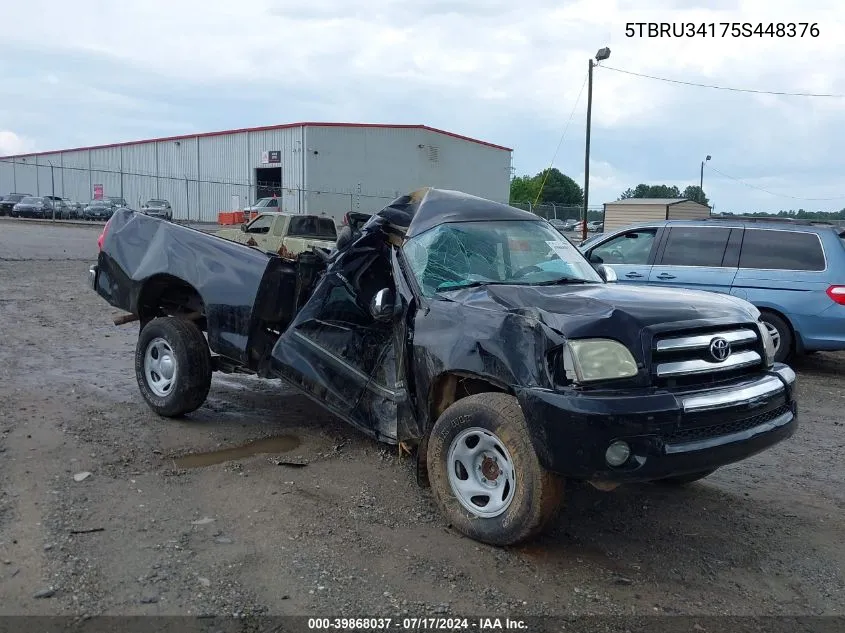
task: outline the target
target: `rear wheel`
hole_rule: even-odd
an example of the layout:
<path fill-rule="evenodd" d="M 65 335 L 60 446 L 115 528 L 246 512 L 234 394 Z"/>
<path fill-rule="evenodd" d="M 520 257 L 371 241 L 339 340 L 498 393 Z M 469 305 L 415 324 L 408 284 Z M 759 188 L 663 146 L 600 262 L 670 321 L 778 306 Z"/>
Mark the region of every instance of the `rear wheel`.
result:
<path fill-rule="evenodd" d="M 177 317 L 154 318 L 143 326 L 136 346 L 135 363 L 136 378 L 142 395 L 149 406 L 158 414 L 165 417 L 177 417 L 193 411 L 200 407 L 206 399 L 210 388 L 212 373 L 211 357 L 207 342 L 201 331 L 193 322 Z"/>
<path fill-rule="evenodd" d="M 564 480 L 542 468 L 530 440 L 527 425 L 518 402 L 513 396 L 500 393 L 483 393 L 466 397 L 452 404 L 439 418 L 432 429 L 427 448 L 427 468 L 433 494 L 440 509 L 456 529 L 470 538 L 493 545 L 512 545 L 537 536 L 547 528 L 556 515 L 563 498 Z"/>
<path fill-rule="evenodd" d="M 761 314 L 761 320 L 769 331 L 775 345 L 775 351 L 774 360 L 777 362 L 784 362 L 792 356 L 793 346 L 793 337 L 791 329 L 787 323 L 779 316 L 771 312 L 763 311 Z"/>

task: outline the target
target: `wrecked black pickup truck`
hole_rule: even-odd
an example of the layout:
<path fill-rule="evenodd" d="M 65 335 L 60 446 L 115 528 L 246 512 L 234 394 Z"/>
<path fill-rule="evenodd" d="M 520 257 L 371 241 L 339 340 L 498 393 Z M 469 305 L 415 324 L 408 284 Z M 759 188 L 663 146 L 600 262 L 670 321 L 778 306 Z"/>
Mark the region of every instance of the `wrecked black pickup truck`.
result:
<path fill-rule="evenodd" d="M 97 265 L 90 269 L 90 283 L 103 298 L 141 322 L 134 367 L 142 396 L 160 416 L 180 416 L 201 407 L 209 391 L 213 371 L 250 372 L 266 378 L 279 378 L 373 438 L 416 452 L 418 481 L 431 486 L 436 502 L 454 527 L 474 539 L 497 545 L 513 544 L 540 533 L 561 506 L 564 480 L 587 481 L 604 490 L 626 482 L 690 483 L 792 436 L 797 424 L 793 370 L 773 360 L 773 344 L 755 306 L 727 295 L 676 289 L 632 288 L 615 285 L 612 269 L 593 266 L 545 220 L 527 212 L 462 193 L 426 188 L 398 199 L 371 217 L 356 233 L 345 227 L 332 253 L 302 253 L 293 261 L 127 210 L 118 210 L 104 229 Z"/>

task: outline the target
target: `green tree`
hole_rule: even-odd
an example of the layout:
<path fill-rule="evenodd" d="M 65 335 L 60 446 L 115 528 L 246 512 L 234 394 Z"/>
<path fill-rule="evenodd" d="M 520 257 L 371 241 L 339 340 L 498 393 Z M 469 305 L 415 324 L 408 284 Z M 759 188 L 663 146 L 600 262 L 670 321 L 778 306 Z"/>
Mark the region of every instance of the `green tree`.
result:
<path fill-rule="evenodd" d="M 576 206 L 577 205 L 583 205 L 584 200 L 582 188 L 571 178 L 567 176 L 555 168 L 550 168 L 540 173 L 536 177 L 539 182 L 539 186 L 542 186 L 541 197 L 542 202 Z"/>
<path fill-rule="evenodd" d="M 709 201 L 701 187 L 693 185 L 685 187 L 681 197 L 706 205 L 709 205 Z"/>
<path fill-rule="evenodd" d="M 512 178 L 510 188 L 510 202 L 515 203 L 550 203 L 575 206 L 583 204 L 583 190 L 575 181 L 555 168 L 551 168 L 542 171 L 534 176 L 525 175 Z"/>
<path fill-rule="evenodd" d="M 677 186 L 657 185 L 649 185 L 641 183 L 633 189 L 629 188 L 620 195 L 619 200 L 634 198 L 678 198 L 682 197 L 680 191 Z"/>
<path fill-rule="evenodd" d="M 513 177 L 511 181 L 510 190 L 510 202 L 515 203 L 524 203 L 529 202 L 533 204 L 537 196 L 539 189 L 539 181 L 536 176 L 523 175 L 519 177 Z"/>

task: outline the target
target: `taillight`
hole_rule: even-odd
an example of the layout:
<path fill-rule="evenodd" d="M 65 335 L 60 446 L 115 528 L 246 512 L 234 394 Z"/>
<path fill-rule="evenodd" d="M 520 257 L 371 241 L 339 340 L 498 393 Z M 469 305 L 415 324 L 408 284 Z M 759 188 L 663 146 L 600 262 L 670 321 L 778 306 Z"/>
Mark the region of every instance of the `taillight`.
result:
<path fill-rule="evenodd" d="M 840 305 L 845 305 L 845 286 L 841 285 L 833 285 L 828 288 L 826 292 L 829 297 L 836 303 Z"/>
<path fill-rule="evenodd" d="M 109 225 L 111 221 L 110 217 L 106 223 L 102 232 L 99 236 L 97 241 L 99 250 L 102 251 L 104 241 Z"/>

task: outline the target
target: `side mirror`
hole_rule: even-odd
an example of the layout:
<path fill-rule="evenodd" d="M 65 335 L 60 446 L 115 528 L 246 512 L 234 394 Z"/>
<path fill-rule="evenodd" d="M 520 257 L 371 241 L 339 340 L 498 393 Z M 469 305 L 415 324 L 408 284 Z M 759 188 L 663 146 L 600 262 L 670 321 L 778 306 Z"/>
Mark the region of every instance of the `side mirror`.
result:
<path fill-rule="evenodd" d="M 240 225 L 240 229 L 242 232 L 246 232 L 247 230 L 247 223 L 243 223 Z"/>
<path fill-rule="evenodd" d="M 597 265 L 597 270 L 600 275 L 606 283 L 612 283 L 617 282 L 618 278 L 616 273 L 614 269 L 609 266 L 603 264 L 598 266 Z"/>
<path fill-rule="evenodd" d="M 394 295 L 391 289 L 387 288 L 383 288 L 376 293 L 372 300 L 370 307 L 370 311 L 372 316 L 376 321 L 383 322 L 389 321 L 392 317 L 394 309 Z"/>

